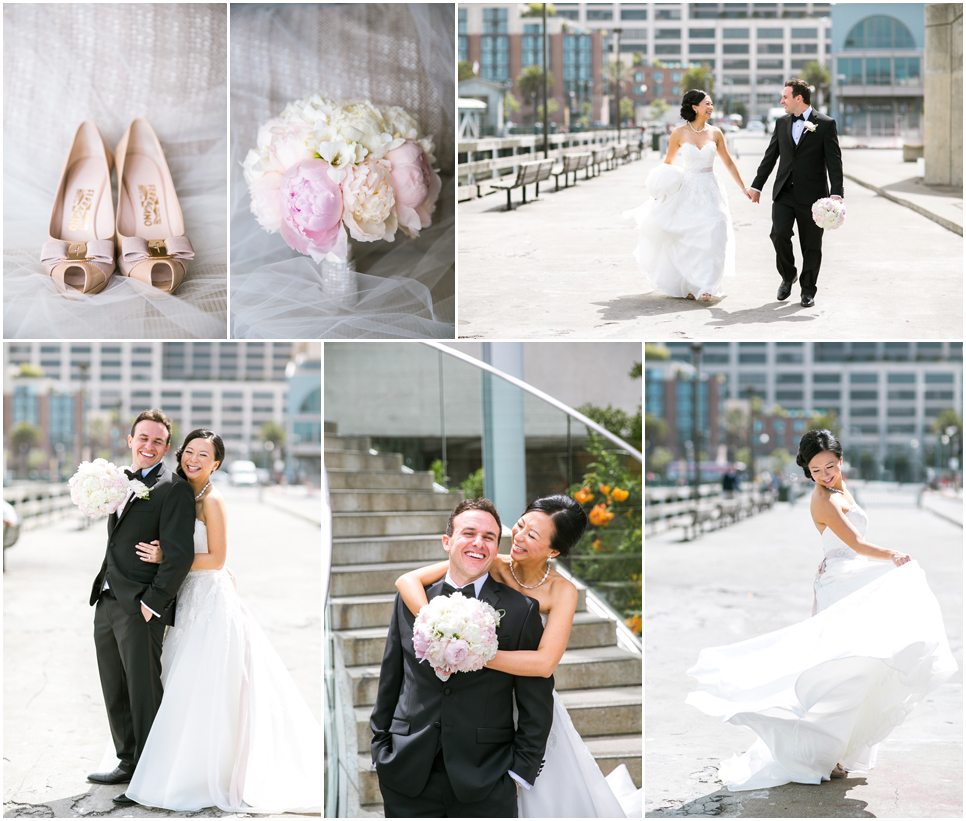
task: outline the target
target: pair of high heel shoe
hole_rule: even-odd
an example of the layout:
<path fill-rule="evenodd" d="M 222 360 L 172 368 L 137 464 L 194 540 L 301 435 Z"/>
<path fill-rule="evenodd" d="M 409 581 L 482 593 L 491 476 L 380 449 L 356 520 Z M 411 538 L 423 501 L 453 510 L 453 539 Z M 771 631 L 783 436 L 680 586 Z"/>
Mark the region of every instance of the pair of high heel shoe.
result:
<path fill-rule="evenodd" d="M 42 263 L 48 275 L 65 291 L 96 295 L 108 285 L 117 265 L 122 275 L 152 285 L 155 295 L 173 294 L 184 279 L 187 265 L 194 255 L 190 241 L 185 237 L 182 212 L 161 145 L 151 125 L 141 117 L 131 123 L 112 155 L 94 123 L 87 119 L 77 130 L 57 189 L 46 242 L 42 251 Z M 117 161 L 118 205 L 115 219 L 110 172 Z"/>

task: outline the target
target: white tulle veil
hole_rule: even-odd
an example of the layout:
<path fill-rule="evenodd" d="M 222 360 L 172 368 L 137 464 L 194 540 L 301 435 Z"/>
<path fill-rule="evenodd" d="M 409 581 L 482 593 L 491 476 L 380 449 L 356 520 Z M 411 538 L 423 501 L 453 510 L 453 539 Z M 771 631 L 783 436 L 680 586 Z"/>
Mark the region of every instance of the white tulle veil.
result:
<path fill-rule="evenodd" d="M 227 331 L 226 131 L 227 105 L 227 13 L 225 4 L 23 4 L 4 4 L 4 266 L 4 337 L 9 338 L 224 338 Z M 157 132 L 165 151 L 196 256 L 176 296 L 154 300 L 148 287 L 115 274 L 103 293 L 73 298 L 60 294 L 39 263 L 58 179 L 76 129 L 84 119 L 94 120 L 111 152 L 133 118 L 146 117 Z"/>
<path fill-rule="evenodd" d="M 454 337 L 455 312 L 454 94 L 455 90 L 454 7 L 450 4 L 403 4 L 233 5 L 231 11 L 231 293 L 232 337 L 305 338 Z M 317 264 L 288 247 L 280 235 L 263 232 L 250 211 L 250 199 L 242 173 L 242 160 L 255 143 L 258 126 L 279 113 L 287 103 L 318 91 L 332 98 L 369 99 L 376 105 L 400 105 L 416 118 L 425 134 L 433 134 L 443 187 L 431 227 L 412 240 L 398 231 L 394 242 L 353 243 L 358 275 L 358 293 L 338 294 L 324 291 Z"/>

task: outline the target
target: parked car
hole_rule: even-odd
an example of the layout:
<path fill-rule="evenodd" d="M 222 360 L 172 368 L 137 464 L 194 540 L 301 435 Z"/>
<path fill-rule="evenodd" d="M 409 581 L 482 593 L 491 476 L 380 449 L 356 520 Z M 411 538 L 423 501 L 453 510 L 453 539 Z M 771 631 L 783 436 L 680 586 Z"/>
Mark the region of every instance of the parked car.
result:
<path fill-rule="evenodd" d="M 253 462 L 245 460 L 237 460 L 230 465 L 228 470 L 232 485 L 238 486 L 251 485 L 258 485 L 258 479 L 256 467 Z"/>
<path fill-rule="evenodd" d="M 747 125 L 744 130 L 749 133 L 764 133 L 766 130 L 765 125 L 761 121 L 757 120 L 751 120 Z"/>

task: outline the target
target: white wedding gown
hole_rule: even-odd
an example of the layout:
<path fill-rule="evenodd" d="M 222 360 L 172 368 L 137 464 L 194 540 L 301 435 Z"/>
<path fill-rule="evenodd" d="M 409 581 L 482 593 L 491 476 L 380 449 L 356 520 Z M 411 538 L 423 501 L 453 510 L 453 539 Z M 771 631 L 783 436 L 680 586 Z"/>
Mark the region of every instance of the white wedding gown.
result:
<path fill-rule="evenodd" d="M 322 730 L 275 650 L 239 598 L 226 570 L 190 570 L 178 594 L 175 624 L 164 641 L 162 655 L 163 699 L 126 795 L 140 804 L 165 809 L 194 811 L 214 806 L 224 811 L 270 813 L 290 812 L 319 813 L 322 805 Z M 208 553 L 206 526 L 196 519 L 194 543 L 195 553 Z"/>
<path fill-rule="evenodd" d="M 671 297 L 700 296 L 705 293 L 715 296 L 723 296 L 722 279 L 735 273 L 734 250 L 734 235 L 726 192 L 722 183 L 713 171 L 717 146 L 713 142 L 699 148 L 689 143 L 682 144 L 673 166 L 662 163 L 650 172 L 646 184 L 650 197 L 643 205 L 625 213 L 625 217 L 632 218 L 638 223 L 639 240 L 634 254 L 640 269 L 655 289 Z"/>
<path fill-rule="evenodd" d="M 636 810 L 636 818 L 641 816 L 642 799 L 639 790 L 627 789 L 634 786 L 623 764 L 605 778 L 591 753 L 578 734 L 558 694 L 553 691 L 553 721 L 544 756 L 544 765 L 531 790 L 518 789 L 518 818 L 616 818 L 633 817 L 628 813 Z M 546 615 L 541 614 L 542 622 L 546 625 Z M 620 801 L 614 792 L 621 795 Z"/>
<path fill-rule="evenodd" d="M 822 534 L 826 568 L 815 580 L 817 614 L 803 622 L 737 644 L 703 650 L 688 675 L 697 679 L 698 687 L 685 701 L 711 716 L 753 729 L 760 737 L 745 754 L 721 763 L 718 777 L 732 791 L 768 788 L 791 782 L 817 784 L 827 779 L 837 763 L 850 772 L 866 772 L 874 766 L 877 747 L 920 701 L 958 670 L 948 645 L 940 608 L 917 561 L 898 566 L 856 554 L 827 527 Z M 848 518 L 863 537 L 869 524 L 865 512 L 856 505 L 847 511 Z"/>

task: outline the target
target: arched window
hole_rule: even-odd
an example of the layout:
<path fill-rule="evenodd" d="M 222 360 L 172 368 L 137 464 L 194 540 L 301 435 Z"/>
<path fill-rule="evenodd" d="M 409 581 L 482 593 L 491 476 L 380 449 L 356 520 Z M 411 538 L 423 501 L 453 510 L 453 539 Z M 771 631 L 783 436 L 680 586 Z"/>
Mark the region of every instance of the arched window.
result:
<path fill-rule="evenodd" d="M 299 408 L 299 412 L 321 412 L 321 389 L 316 389 L 306 397 Z"/>
<path fill-rule="evenodd" d="M 857 23 L 849 32 L 845 40 L 844 49 L 882 49 L 915 48 L 915 43 L 909 31 L 904 24 L 895 18 L 883 15 L 875 15 L 866 18 Z"/>

